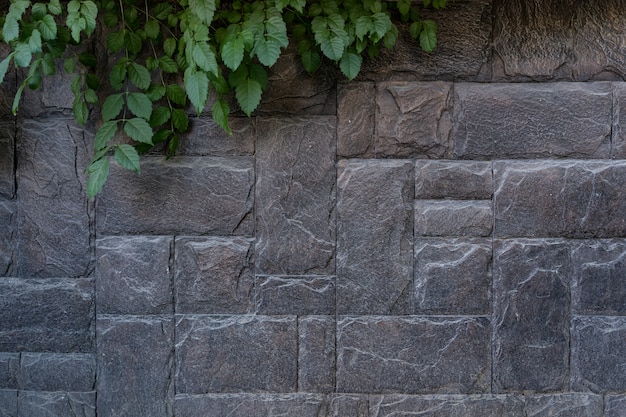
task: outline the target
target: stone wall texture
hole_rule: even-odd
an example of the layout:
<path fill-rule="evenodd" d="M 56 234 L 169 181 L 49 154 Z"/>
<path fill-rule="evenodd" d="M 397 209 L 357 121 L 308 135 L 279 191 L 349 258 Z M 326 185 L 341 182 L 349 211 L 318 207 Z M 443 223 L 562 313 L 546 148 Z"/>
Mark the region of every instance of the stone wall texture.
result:
<path fill-rule="evenodd" d="M 440 22 L 439 47 L 432 55 L 420 52 L 414 41 L 401 37 L 396 49 L 366 63 L 360 78 L 348 83 L 328 67 L 309 78 L 290 51 L 276 66 L 263 103 L 254 118 L 232 117 L 233 137 L 226 135 L 206 116 L 195 117 L 177 155 L 169 160 L 156 153 L 143 157 L 141 176 L 113 167 L 105 190 L 95 201 L 86 200 L 84 169 L 89 160 L 94 127 L 80 128 L 70 118 L 69 80 L 59 76 L 25 97 L 24 112 L 14 120 L 8 113 L 12 86 L 2 86 L 0 125 L 0 417 L 451 417 L 626 417 L 626 126 L 626 3 L 621 0 L 468 0 L 452 2 L 447 10 L 427 13 Z"/>

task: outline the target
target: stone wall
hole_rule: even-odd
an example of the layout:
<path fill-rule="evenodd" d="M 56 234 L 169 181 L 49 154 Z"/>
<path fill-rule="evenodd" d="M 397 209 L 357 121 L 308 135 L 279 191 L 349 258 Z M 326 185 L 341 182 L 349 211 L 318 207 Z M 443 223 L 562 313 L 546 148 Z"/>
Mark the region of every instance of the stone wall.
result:
<path fill-rule="evenodd" d="M 626 116 L 624 1 L 477 0 L 455 2 L 448 11 L 435 13 L 441 23 L 440 50 L 427 56 L 404 38 L 394 52 L 368 63 L 359 81 L 344 83 L 328 70 L 306 79 L 290 53 L 276 67 L 265 101 L 254 119 L 233 117 L 234 137 L 225 136 L 207 116 L 197 117 L 177 156 L 167 161 L 157 153 L 143 158 L 141 177 L 114 167 L 107 185 L 95 203 L 85 199 L 83 171 L 89 159 L 93 128 L 77 128 L 68 112 L 71 102 L 63 77 L 45 83 L 42 92 L 28 93 L 20 119 L 9 118 L 5 99 L 0 124 L 0 384 L 0 416 L 327 417 L 455 416 L 474 417 L 623 417 L 626 411 L 626 136 L 620 125 Z M 3 96 L 10 97 L 12 84 L 3 85 Z"/>

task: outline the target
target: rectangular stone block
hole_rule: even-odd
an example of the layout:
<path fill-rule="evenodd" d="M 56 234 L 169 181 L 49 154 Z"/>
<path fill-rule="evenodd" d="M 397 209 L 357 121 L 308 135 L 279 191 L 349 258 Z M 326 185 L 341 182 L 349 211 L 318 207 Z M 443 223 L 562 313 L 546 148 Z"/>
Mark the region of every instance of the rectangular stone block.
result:
<path fill-rule="evenodd" d="M 626 159 L 626 87 L 621 83 L 613 83 L 613 124 L 612 129 L 613 133 L 612 140 L 612 145 L 611 158 L 616 159 Z"/>
<path fill-rule="evenodd" d="M 329 417 L 369 417 L 369 399 L 367 395 L 349 394 L 335 393 L 329 396 Z"/>
<path fill-rule="evenodd" d="M 462 84 L 455 84 L 454 141 L 454 157 L 464 159 L 525 158 L 553 158 L 557 157 L 580 158 L 609 158 L 612 112 L 611 84 L 607 83 L 554 83 L 532 84 Z"/>
<path fill-rule="evenodd" d="M 97 262 L 96 267 L 96 295 L 98 302 L 98 312 L 106 314 L 162 314 L 173 313 L 172 278 L 170 272 L 170 254 L 174 240 L 170 237 L 105 237 L 96 241 Z"/>
<path fill-rule="evenodd" d="M 433 200 L 416 200 L 415 205 L 415 236 L 470 236 L 483 237 L 490 236 L 493 226 L 491 201 L 469 201 Z"/>
<path fill-rule="evenodd" d="M 338 175 L 337 228 L 338 232 L 337 289 L 337 308 L 339 314 L 410 314 L 413 277 L 413 217 L 414 175 L 412 162 L 397 160 L 343 160 L 338 163 Z"/>
<path fill-rule="evenodd" d="M 112 164 L 110 176 L 98 200 L 98 229 L 101 234 L 195 234 L 250 235 L 253 229 L 252 212 L 254 197 L 254 170 L 252 157 L 176 157 L 168 160 L 160 157 L 145 157 L 141 162 L 141 176 Z"/>
<path fill-rule="evenodd" d="M 623 395 L 607 395 L 605 398 L 605 413 L 603 417 L 622 417 L 624 409 L 626 411 L 626 396 L 622 394 Z"/>
<path fill-rule="evenodd" d="M 14 201 L 8 201 L 0 198 L 0 277 L 11 276 L 14 268 L 14 260 L 16 248 L 17 232 L 17 206 Z"/>
<path fill-rule="evenodd" d="M 57 118 L 51 119 L 23 120 L 20 124 L 21 133 L 18 150 L 18 159 L 23 162 L 18 167 L 18 228 L 17 275 L 23 277 L 85 277 L 91 274 L 94 262 L 93 225 L 93 203 L 88 200 L 85 189 L 86 176 L 84 172 L 90 160 L 92 135 L 74 122 Z"/>
<path fill-rule="evenodd" d="M 415 164 L 416 181 L 415 188 L 415 197 L 419 199 L 455 199 L 470 200 L 491 199 L 493 191 L 492 163 L 485 161 L 448 161 L 426 160 L 417 160 Z"/>
<path fill-rule="evenodd" d="M 302 392 L 312 392 L 329 393 L 334 391 L 335 383 L 335 337 L 336 329 L 334 316 L 307 316 L 298 318 L 298 390 Z"/>
<path fill-rule="evenodd" d="M 15 188 L 15 137 L 16 125 L 14 121 L 8 121 L 6 122 L 0 122 L 0 196 L 11 198 L 14 196 Z"/>
<path fill-rule="evenodd" d="M 176 416 L 193 417 L 219 416 L 238 417 L 249 417 L 253 416 L 274 417 L 290 416 L 307 417 L 319 417 L 327 415 L 327 403 L 325 396 L 317 394 L 260 394 L 243 393 L 239 394 L 176 395 L 175 411 Z"/>
<path fill-rule="evenodd" d="M 84 417 L 96 417 L 96 392 L 90 392 L 86 393 L 80 392 L 42 392 L 20 391 L 18 398 L 18 417 L 40 417 L 61 416 Z"/>
<path fill-rule="evenodd" d="M 175 287 L 176 313 L 219 314 L 229 313 L 236 314 L 251 313 L 254 309 L 254 278 L 251 270 L 253 261 L 251 240 L 241 237 L 214 237 L 200 238 L 185 237 L 176 239 L 175 272 Z"/>
<path fill-rule="evenodd" d="M 312 276 L 298 277 L 257 276 L 255 285 L 256 313 L 264 315 L 330 315 L 335 313 L 335 277 Z"/>
<path fill-rule="evenodd" d="M 312 117 L 308 118 L 263 118 L 258 120 L 256 203 L 256 273 L 286 275 L 333 274 L 335 269 L 335 186 L 336 122 L 334 117 Z"/>
<path fill-rule="evenodd" d="M 495 240 L 494 245 L 493 292 L 494 323 L 493 390 L 497 393 L 521 391 L 530 392 L 552 392 L 566 389 L 568 380 L 569 368 L 570 278 L 572 272 L 570 249 L 565 241 L 555 240 Z"/>
<path fill-rule="evenodd" d="M 604 417 L 603 410 L 603 400 L 602 396 L 576 393 L 563 393 L 565 394 L 545 395 L 530 395 L 524 396 L 525 416 L 532 417 L 547 417 L 556 416 L 579 417 Z"/>
<path fill-rule="evenodd" d="M 375 103 L 376 91 L 374 83 L 363 83 L 349 82 L 338 86 L 337 109 L 337 155 L 341 157 L 362 157 L 366 158 L 375 156 L 375 120 L 376 108 Z"/>
<path fill-rule="evenodd" d="M 256 132 L 255 127 L 255 119 L 251 118 L 237 117 L 229 117 L 229 123 L 232 131 L 232 135 L 230 135 L 220 127 L 209 117 L 199 117 L 191 119 L 192 129 L 181 139 L 177 153 L 178 155 L 195 156 L 206 156 L 204 155 L 221 156 L 254 155 L 255 146 L 254 140 Z"/>
<path fill-rule="evenodd" d="M 571 360 L 572 372 L 572 389 L 576 391 L 590 391 L 599 393 L 614 392 L 623 392 L 626 388 L 626 357 L 624 353 L 626 349 L 626 317 L 574 317 L 572 321 L 572 356 Z"/>
<path fill-rule="evenodd" d="M 601 238 L 626 236 L 626 218 L 623 214 L 626 210 L 626 195 L 623 185 L 626 180 L 626 161 L 607 162 L 585 161 L 535 161 L 531 162 L 494 162 L 494 175 L 496 186 L 494 199 L 495 235 L 499 237 L 562 237 L 583 238 L 596 237 Z"/>
<path fill-rule="evenodd" d="M 370 316 L 342 318 L 337 325 L 337 391 L 349 393 L 486 393 L 491 387 L 490 375 L 491 371 L 490 348 L 491 327 L 488 318 L 442 318 Z"/>
<path fill-rule="evenodd" d="M 20 358 L 20 353 L 0 353 L 0 390 L 7 389 L 18 389 L 19 362 Z"/>
<path fill-rule="evenodd" d="M 255 316 L 178 316 L 176 328 L 176 381 L 177 393 L 199 394 L 254 391 L 259 392 L 294 392 L 297 387 L 297 328 L 295 316 L 277 317 Z"/>
<path fill-rule="evenodd" d="M 88 353 L 93 351 L 95 310 L 94 295 L 94 283 L 92 279 L 36 279 L 2 278 L 0 284 L 0 352 L 55 352 L 62 353 L 83 352 Z"/>
<path fill-rule="evenodd" d="M 95 387 L 96 367 L 96 360 L 94 355 L 82 354 L 31 353 L 22 353 L 20 368 L 20 389 L 31 391 L 67 391 L 82 392 L 93 391 Z"/>
<path fill-rule="evenodd" d="M 174 380 L 174 324 L 172 318 L 153 316 L 98 316 L 97 335 L 97 408 L 99 417 L 134 416 L 143 415 L 173 417 Z"/>
<path fill-rule="evenodd" d="M 492 256 L 491 241 L 486 239 L 418 239 L 415 244 L 415 314 L 426 314 L 477 315 L 491 313 L 491 298 Z"/>
<path fill-rule="evenodd" d="M 18 390 L 6 390 L 0 389 L 0 417 L 18 417 Z"/>
<path fill-rule="evenodd" d="M 626 315 L 626 287 L 623 282 L 626 275 L 626 240 L 622 239 L 613 240 L 586 240 L 575 243 L 572 252 L 573 267 L 572 292 L 572 302 L 574 311 L 580 314 L 598 315 Z"/>
<path fill-rule="evenodd" d="M 451 134 L 452 130 L 452 83 L 435 81 L 426 83 L 392 82 L 384 82 L 377 84 L 376 141 L 376 157 L 397 157 L 428 158 L 432 159 L 449 157 L 452 152 Z"/>
<path fill-rule="evenodd" d="M 369 417 L 393 417 L 398 416 L 449 417 L 453 416 L 464 417 L 528 417 L 524 410 L 524 402 L 516 397 L 487 395 L 446 395 L 416 396 L 392 394 L 390 395 L 370 395 Z"/>

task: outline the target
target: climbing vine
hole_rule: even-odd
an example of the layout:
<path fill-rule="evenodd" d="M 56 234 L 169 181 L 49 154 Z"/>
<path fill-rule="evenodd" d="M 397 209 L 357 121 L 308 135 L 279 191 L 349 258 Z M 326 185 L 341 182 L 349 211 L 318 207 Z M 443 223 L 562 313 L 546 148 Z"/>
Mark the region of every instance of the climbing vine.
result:
<path fill-rule="evenodd" d="M 38 89 L 44 77 L 55 73 L 58 61 L 62 60 L 64 71 L 72 75 L 73 113 L 79 123 L 86 124 L 91 109 L 99 112 L 100 124 L 95 136 L 94 155 L 88 169 L 87 193 L 91 198 L 100 191 L 108 177 L 111 154 L 123 168 L 140 172 L 140 154 L 163 142 L 170 156 L 175 152 L 181 135 L 189 129 L 189 104 L 199 114 L 211 100 L 211 115 L 218 125 L 229 133 L 228 115 L 231 111 L 226 97 L 233 94 L 241 111 L 250 116 L 258 106 L 268 81 L 267 70 L 275 64 L 291 39 L 295 44 L 305 70 L 312 74 L 327 60 L 336 64 L 347 79 L 354 79 L 360 71 L 364 55 L 376 56 L 382 48 L 392 48 L 398 36 L 398 28 L 394 22 L 404 22 L 423 50 L 430 52 L 436 47 L 437 26 L 434 21 L 421 18 L 421 8 L 443 8 L 447 0 L 424 0 L 418 4 L 407 0 L 260 0 L 253 1 L 187 0 L 51 0 L 35 2 L 30 0 L 11 0 L 8 9 L 0 18 L 0 40 L 10 45 L 10 52 L 0 63 L 0 83 L 11 67 L 26 68 L 27 72 L 16 93 L 12 108 L 14 115 L 18 110 L 21 96 L 25 88 Z M 96 33 L 106 34 L 106 55 L 115 63 L 99 62 L 95 54 L 80 46 L 93 39 Z M 107 68 L 106 75 L 102 75 L 102 68 Z"/>

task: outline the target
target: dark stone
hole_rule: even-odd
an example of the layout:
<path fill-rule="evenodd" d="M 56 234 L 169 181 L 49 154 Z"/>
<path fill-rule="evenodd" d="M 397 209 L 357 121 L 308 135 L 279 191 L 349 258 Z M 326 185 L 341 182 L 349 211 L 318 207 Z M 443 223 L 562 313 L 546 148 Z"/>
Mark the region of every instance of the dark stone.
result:
<path fill-rule="evenodd" d="M 304 392 L 314 392 L 329 393 L 334 391 L 335 383 L 335 316 L 308 316 L 298 318 L 298 335 L 299 339 L 298 352 L 298 390 Z"/>
<path fill-rule="evenodd" d="M 605 398 L 605 413 L 603 417 L 623 417 L 623 413 L 626 408 L 626 395 L 607 395 Z"/>
<path fill-rule="evenodd" d="M 176 238 L 175 279 L 176 313 L 236 314 L 249 313 L 254 310 L 254 278 L 251 270 L 252 262 L 252 242 L 248 239 L 240 237 L 220 237 L 192 238 Z"/>
<path fill-rule="evenodd" d="M 374 83 L 348 83 L 340 85 L 338 90 L 337 127 L 337 155 L 341 157 L 373 157 L 375 153 L 375 103 L 376 91 Z"/>
<path fill-rule="evenodd" d="M 335 277 L 289 277 L 267 276 L 256 278 L 255 290 L 256 294 L 256 313 L 266 315 L 284 315 L 288 314 L 307 315 L 329 315 L 335 313 Z"/>
<path fill-rule="evenodd" d="M 2 82 L 0 82 L 0 120 L 15 120 L 12 111 L 13 100 L 18 87 L 17 71 L 11 65 Z M 4 60 L 12 51 L 12 47 L 4 42 L 0 43 L 0 60 Z M 3 0 L 0 3 L 1 9 L 7 11 L 10 5 L 9 1 Z"/>
<path fill-rule="evenodd" d="M 491 235 L 493 225 L 491 201 L 475 201 L 427 200 L 416 200 L 415 205 L 415 234 L 423 236 L 468 236 L 485 237 Z"/>
<path fill-rule="evenodd" d="M 0 351 L 17 352 L 21 351 L 70 353 L 75 352 L 91 352 L 93 347 L 94 333 L 94 283 L 92 279 L 35 279 L 1 278 L 0 283 L 0 322 Z"/>
<path fill-rule="evenodd" d="M 626 275 L 626 241 L 621 240 L 585 240 L 575 244 L 572 253 L 573 266 L 572 301 L 574 311 L 581 314 L 626 315 L 626 287 L 623 282 Z"/>
<path fill-rule="evenodd" d="M 7 389 L 18 389 L 19 359 L 19 353 L 0 353 L 0 390 Z"/>
<path fill-rule="evenodd" d="M 574 317 L 572 325 L 572 356 L 571 360 L 572 372 L 572 389 L 578 391 L 591 391 L 599 393 L 604 393 L 608 391 L 619 392 L 626 390 L 626 373 L 622 370 L 626 369 L 626 357 L 624 353 L 626 349 L 626 317 Z"/>
<path fill-rule="evenodd" d="M 494 343 L 493 386 L 494 392 L 501 393 L 518 391 L 541 392 L 552 392 L 566 390 L 568 379 L 569 347 L 569 328 L 571 259 L 569 247 L 563 240 L 513 240 L 509 241 L 494 241 L 493 292 L 495 338 Z"/>
<path fill-rule="evenodd" d="M 14 268 L 14 260 L 16 248 L 16 238 L 17 230 L 16 226 L 17 216 L 17 206 L 14 201 L 5 201 L 0 198 L 0 277 L 11 276 Z"/>
<path fill-rule="evenodd" d="M 72 80 L 77 74 L 68 74 L 63 68 L 63 60 L 58 59 L 55 74 L 43 76 L 40 88 L 36 90 L 32 90 L 28 87 L 24 89 L 19 108 L 19 116 L 30 119 L 39 118 L 47 118 L 51 119 L 60 115 L 67 117 L 72 117 L 72 110 L 75 97 L 70 87 Z M 78 46 L 79 50 L 73 48 L 73 53 L 87 52 L 86 49 L 87 41 L 84 45 Z M 20 69 L 20 83 L 26 77 L 27 71 Z"/>
<path fill-rule="evenodd" d="M 188 134 L 181 138 L 179 147 L 177 153 L 181 155 L 196 156 L 202 156 L 206 155 L 219 156 L 254 155 L 255 124 L 253 119 L 238 117 L 233 117 L 229 118 L 229 124 L 233 133 L 231 136 L 219 126 L 210 117 L 205 118 L 195 118 L 191 119 L 191 128 Z"/>
<path fill-rule="evenodd" d="M 252 157 L 177 157 L 166 160 L 160 157 L 147 157 L 142 160 L 142 174 L 138 175 L 112 164 L 110 176 L 98 201 L 98 227 L 100 232 L 106 234 L 205 234 L 209 233 L 230 235 L 235 234 L 249 235 L 253 232 L 252 209 L 253 205 L 254 173 Z"/>
<path fill-rule="evenodd" d="M 0 389 L 0 417 L 18 417 L 18 390 L 6 390 Z"/>
<path fill-rule="evenodd" d="M 61 119 L 43 120 L 24 120 L 20 123 L 21 133 L 18 150 L 18 187 L 20 191 L 18 197 L 18 236 L 17 267 L 19 277 L 82 277 L 90 275 L 93 269 L 94 257 L 93 232 L 93 204 L 87 198 L 85 188 L 86 177 L 84 172 L 90 158 L 90 142 L 93 138 L 83 127 L 79 127 L 73 122 Z"/>
<path fill-rule="evenodd" d="M 414 175 L 412 162 L 396 160 L 343 160 L 338 163 L 338 217 L 337 306 L 339 314 L 410 314 L 413 273 L 413 219 Z"/>
<path fill-rule="evenodd" d="M 524 396 L 525 416 L 532 417 L 548 417 L 555 416 L 578 417 L 604 417 L 603 410 L 603 400 L 602 396 L 576 393 L 566 393 L 562 394 L 533 396 L 530 395 Z"/>
<path fill-rule="evenodd" d="M 626 181 L 626 161 L 613 162 L 536 161 L 532 162 L 494 162 L 494 175 L 496 186 L 494 209 L 495 225 L 495 236 L 500 237 L 570 237 L 574 238 L 593 237 L 621 237 L 626 235 L 626 195 L 623 185 Z"/>
<path fill-rule="evenodd" d="M 174 366 L 174 331 L 173 318 L 138 316 L 127 317 L 99 316 L 97 330 L 97 352 L 98 356 L 97 367 L 97 408 L 99 417 L 128 416 L 155 416 L 172 417 L 174 386 L 173 382 Z"/>
<path fill-rule="evenodd" d="M 173 302 L 172 287 L 169 264 L 170 252 L 173 241 L 171 237 L 106 237 L 96 241 L 97 249 L 96 295 L 98 303 L 98 313 L 111 314 L 160 314 L 173 313 Z"/>
<path fill-rule="evenodd" d="M 337 325 L 337 392 L 360 393 L 484 393 L 490 390 L 491 380 L 490 342 L 491 328 L 488 318 L 444 318 L 371 316 L 367 317 L 349 317 L 340 320 Z"/>
<path fill-rule="evenodd" d="M 454 161 L 418 160 L 415 167 L 416 175 L 416 184 L 415 197 L 419 199 L 467 199 L 472 200 L 491 199 L 493 191 L 493 183 L 491 162 L 473 161 Z"/>
<path fill-rule="evenodd" d="M 455 84 L 454 139 L 454 156 L 464 159 L 521 158 L 551 158 L 558 157 L 581 158 L 608 158 L 610 150 L 612 108 L 611 87 L 609 83 L 555 83 L 549 84 Z"/>
<path fill-rule="evenodd" d="M 0 195 L 11 199 L 14 195 L 15 189 L 15 163 L 14 158 L 15 134 L 16 126 L 14 121 L 9 121 L 7 122 L 0 122 Z"/>
<path fill-rule="evenodd" d="M 333 274 L 335 269 L 335 226 L 334 217 L 335 195 L 335 149 L 336 123 L 334 117 L 311 117 L 307 118 L 263 118 L 258 120 L 258 133 L 256 159 L 257 163 L 256 206 L 256 274 L 300 275 L 315 274 Z"/>
<path fill-rule="evenodd" d="M 20 371 L 20 389 L 31 391 L 73 391 L 78 392 L 95 390 L 96 362 L 94 355 L 79 354 L 33 353 L 22 353 Z"/>
<path fill-rule="evenodd" d="M 611 158 L 618 159 L 626 159 L 626 86 L 622 83 L 613 83 L 613 124 L 612 129 L 613 133 L 612 142 Z"/>
<path fill-rule="evenodd" d="M 346 394 L 334 393 L 329 398 L 329 417 L 369 417 L 369 403 L 368 396 L 355 394 Z"/>
<path fill-rule="evenodd" d="M 370 400 L 369 417 L 388 417 L 417 415 L 425 417 L 448 417 L 452 416 L 465 417 L 529 417 L 524 412 L 523 403 L 520 399 L 513 397 L 486 395 L 473 395 L 469 396 L 455 395 L 416 396 L 396 395 L 371 395 Z"/>
<path fill-rule="evenodd" d="M 193 417 L 219 416 L 238 417 L 249 417 L 253 416 L 274 417 L 292 416 L 303 417 L 319 417 L 326 416 L 327 402 L 324 395 L 306 393 L 298 394 L 264 394 L 239 393 L 235 394 L 181 395 L 176 396 L 175 410 L 176 416 Z"/>
<path fill-rule="evenodd" d="M 294 392 L 297 387 L 297 326 L 295 317 L 237 316 L 180 316 L 177 321 L 176 334 L 176 354 L 177 360 L 176 381 L 177 393 L 186 393 L 191 394 L 252 391 L 257 392 Z"/>
<path fill-rule="evenodd" d="M 443 82 L 415 83 L 384 82 L 377 85 L 377 95 L 376 130 L 377 134 L 375 154 L 379 157 L 398 157 L 439 158 L 450 156 L 452 149 L 451 143 L 452 121 L 451 109 L 452 103 L 452 84 Z"/>
<path fill-rule="evenodd" d="M 490 300 L 492 268 L 492 258 L 491 241 L 484 239 L 421 239 L 417 238 L 415 245 L 415 314 L 446 314 L 469 315 L 490 314 L 491 306 Z"/>
<path fill-rule="evenodd" d="M 96 392 L 90 392 L 86 393 L 80 392 L 40 392 L 20 391 L 18 398 L 18 417 L 49 417 L 53 416 L 84 417 L 96 417 Z M 99 409 L 97 415 L 101 415 Z"/>

